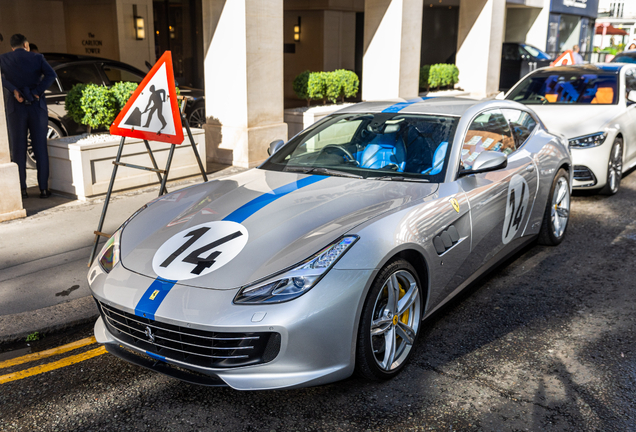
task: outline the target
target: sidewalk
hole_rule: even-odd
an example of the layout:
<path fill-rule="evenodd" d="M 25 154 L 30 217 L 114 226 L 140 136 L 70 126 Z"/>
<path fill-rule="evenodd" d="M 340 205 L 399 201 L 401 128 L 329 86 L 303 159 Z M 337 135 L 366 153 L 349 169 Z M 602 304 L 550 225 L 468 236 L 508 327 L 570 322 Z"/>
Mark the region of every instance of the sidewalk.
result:
<path fill-rule="evenodd" d="M 87 265 L 94 236 L 103 206 L 104 196 L 83 202 L 55 195 L 47 199 L 40 199 L 35 180 L 35 170 L 27 170 L 29 198 L 24 200 L 24 207 L 27 211 L 27 218 L 0 223 L 0 344 L 24 339 L 28 335 L 34 332 L 46 333 L 60 330 L 96 319 L 97 310 L 89 290 L 87 280 Z M 103 230 L 110 234 L 128 217 L 144 204 L 158 196 L 159 185 L 127 191 L 112 194 Z M 168 182 L 167 189 L 172 191 L 202 182 L 201 176 Z M 240 172 L 243 168 L 220 165 L 207 178 L 212 179 Z"/>

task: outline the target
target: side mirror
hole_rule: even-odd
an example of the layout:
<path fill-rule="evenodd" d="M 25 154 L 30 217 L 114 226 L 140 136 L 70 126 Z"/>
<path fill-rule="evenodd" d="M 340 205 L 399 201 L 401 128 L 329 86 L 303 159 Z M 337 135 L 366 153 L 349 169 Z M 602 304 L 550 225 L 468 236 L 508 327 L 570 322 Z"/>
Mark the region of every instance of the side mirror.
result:
<path fill-rule="evenodd" d="M 482 151 L 475 160 L 471 169 L 463 170 L 460 171 L 459 175 L 462 176 L 497 170 L 507 167 L 507 156 L 502 153 L 494 151 Z"/>
<path fill-rule="evenodd" d="M 630 102 L 636 102 L 636 90 L 632 90 L 628 93 L 627 98 L 627 100 Z"/>
<path fill-rule="evenodd" d="M 281 148 L 285 143 L 284 141 L 279 139 L 280 140 L 276 140 L 270 143 L 268 150 L 268 154 L 271 155 L 273 154 Z"/>

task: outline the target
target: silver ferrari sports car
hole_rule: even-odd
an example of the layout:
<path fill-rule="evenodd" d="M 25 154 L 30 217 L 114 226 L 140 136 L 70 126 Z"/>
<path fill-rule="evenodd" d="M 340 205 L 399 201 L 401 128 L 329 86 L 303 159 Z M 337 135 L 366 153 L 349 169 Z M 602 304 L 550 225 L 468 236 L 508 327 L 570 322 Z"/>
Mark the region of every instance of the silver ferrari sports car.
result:
<path fill-rule="evenodd" d="M 190 382 L 208 385 L 226 385 L 243 390 L 287 388 L 322 384 L 346 378 L 356 371 L 363 377 L 379 380 L 393 377 L 405 366 L 421 332 L 423 320 L 484 273 L 532 240 L 554 246 L 564 239 L 569 217 L 572 168 L 566 138 L 548 133 L 531 109 L 514 102 L 422 97 L 414 100 L 360 103 L 327 117 L 286 142 L 272 142 L 270 158 L 257 168 L 164 195 L 141 208 L 110 237 L 90 269 L 88 279 L 101 315 L 95 326 L 95 336 L 114 356 Z"/>
<path fill-rule="evenodd" d="M 551 132 L 562 134 L 568 138 L 573 160 L 573 188 L 593 189 L 609 195 L 614 194 L 618 191 L 623 173 L 636 166 L 636 65 L 616 63 L 590 65 L 572 65 L 538 69 L 527 76 L 510 90 L 505 98 L 530 106 Z"/>

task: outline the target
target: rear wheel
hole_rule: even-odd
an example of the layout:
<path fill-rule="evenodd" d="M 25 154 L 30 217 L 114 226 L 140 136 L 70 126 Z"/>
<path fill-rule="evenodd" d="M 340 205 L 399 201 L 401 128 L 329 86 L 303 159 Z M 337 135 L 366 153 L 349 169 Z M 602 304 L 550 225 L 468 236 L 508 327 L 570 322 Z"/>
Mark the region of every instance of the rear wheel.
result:
<path fill-rule="evenodd" d="M 206 121 L 205 106 L 201 104 L 196 106 L 190 114 L 188 120 L 190 127 L 198 128 L 202 128 Z"/>
<path fill-rule="evenodd" d="M 389 379 L 397 375 L 406 363 L 419 334 L 422 312 L 422 293 L 416 271 L 411 264 L 401 258 L 390 262 L 382 269 L 373 284 L 365 300 L 358 332 L 356 358 L 356 372 L 367 379 L 382 380 Z"/>
<path fill-rule="evenodd" d="M 601 191 L 602 194 L 611 195 L 617 193 L 619 188 L 622 177 L 623 155 L 623 139 L 617 136 L 612 147 L 608 163 L 607 183 Z"/>
<path fill-rule="evenodd" d="M 570 191 L 569 176 L 567 172 L 561 167 L 554 178 L 548 198 L 538 240 L 540 244 L 549 245 L 557 245 L 561 243 L 565 235 L 569 220 L 570 210 Z"/>

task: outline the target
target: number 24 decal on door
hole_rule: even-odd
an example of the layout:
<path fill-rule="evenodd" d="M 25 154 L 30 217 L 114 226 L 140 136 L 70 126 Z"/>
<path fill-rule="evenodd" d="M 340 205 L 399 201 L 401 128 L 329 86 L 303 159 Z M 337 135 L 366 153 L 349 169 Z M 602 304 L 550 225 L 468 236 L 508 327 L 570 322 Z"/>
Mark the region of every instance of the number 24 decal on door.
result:
<path fill-rule="evenodd" d="M 204 275 L 220 268 L 236 257 L 248 242 L 248 232 L 244 226 L 235 222 L 225 221 L 216 221 L 201 224 L 180 232 L 169 239 L 158 249 L 153 258 L 152 266 L 156 274 L 162 278 L 172 280 L 185 280 Z"/>
<path fill-rule="evenodd" d="M 502 234 L 502 241 L 505 245 L 512 240 L 521 227 L 522 223 L 527 212 L 529 190 L 527 182 L 522 176 L 517 174 L 512 177 L 509 184 L 507 199 L 506 210 Z"/>

